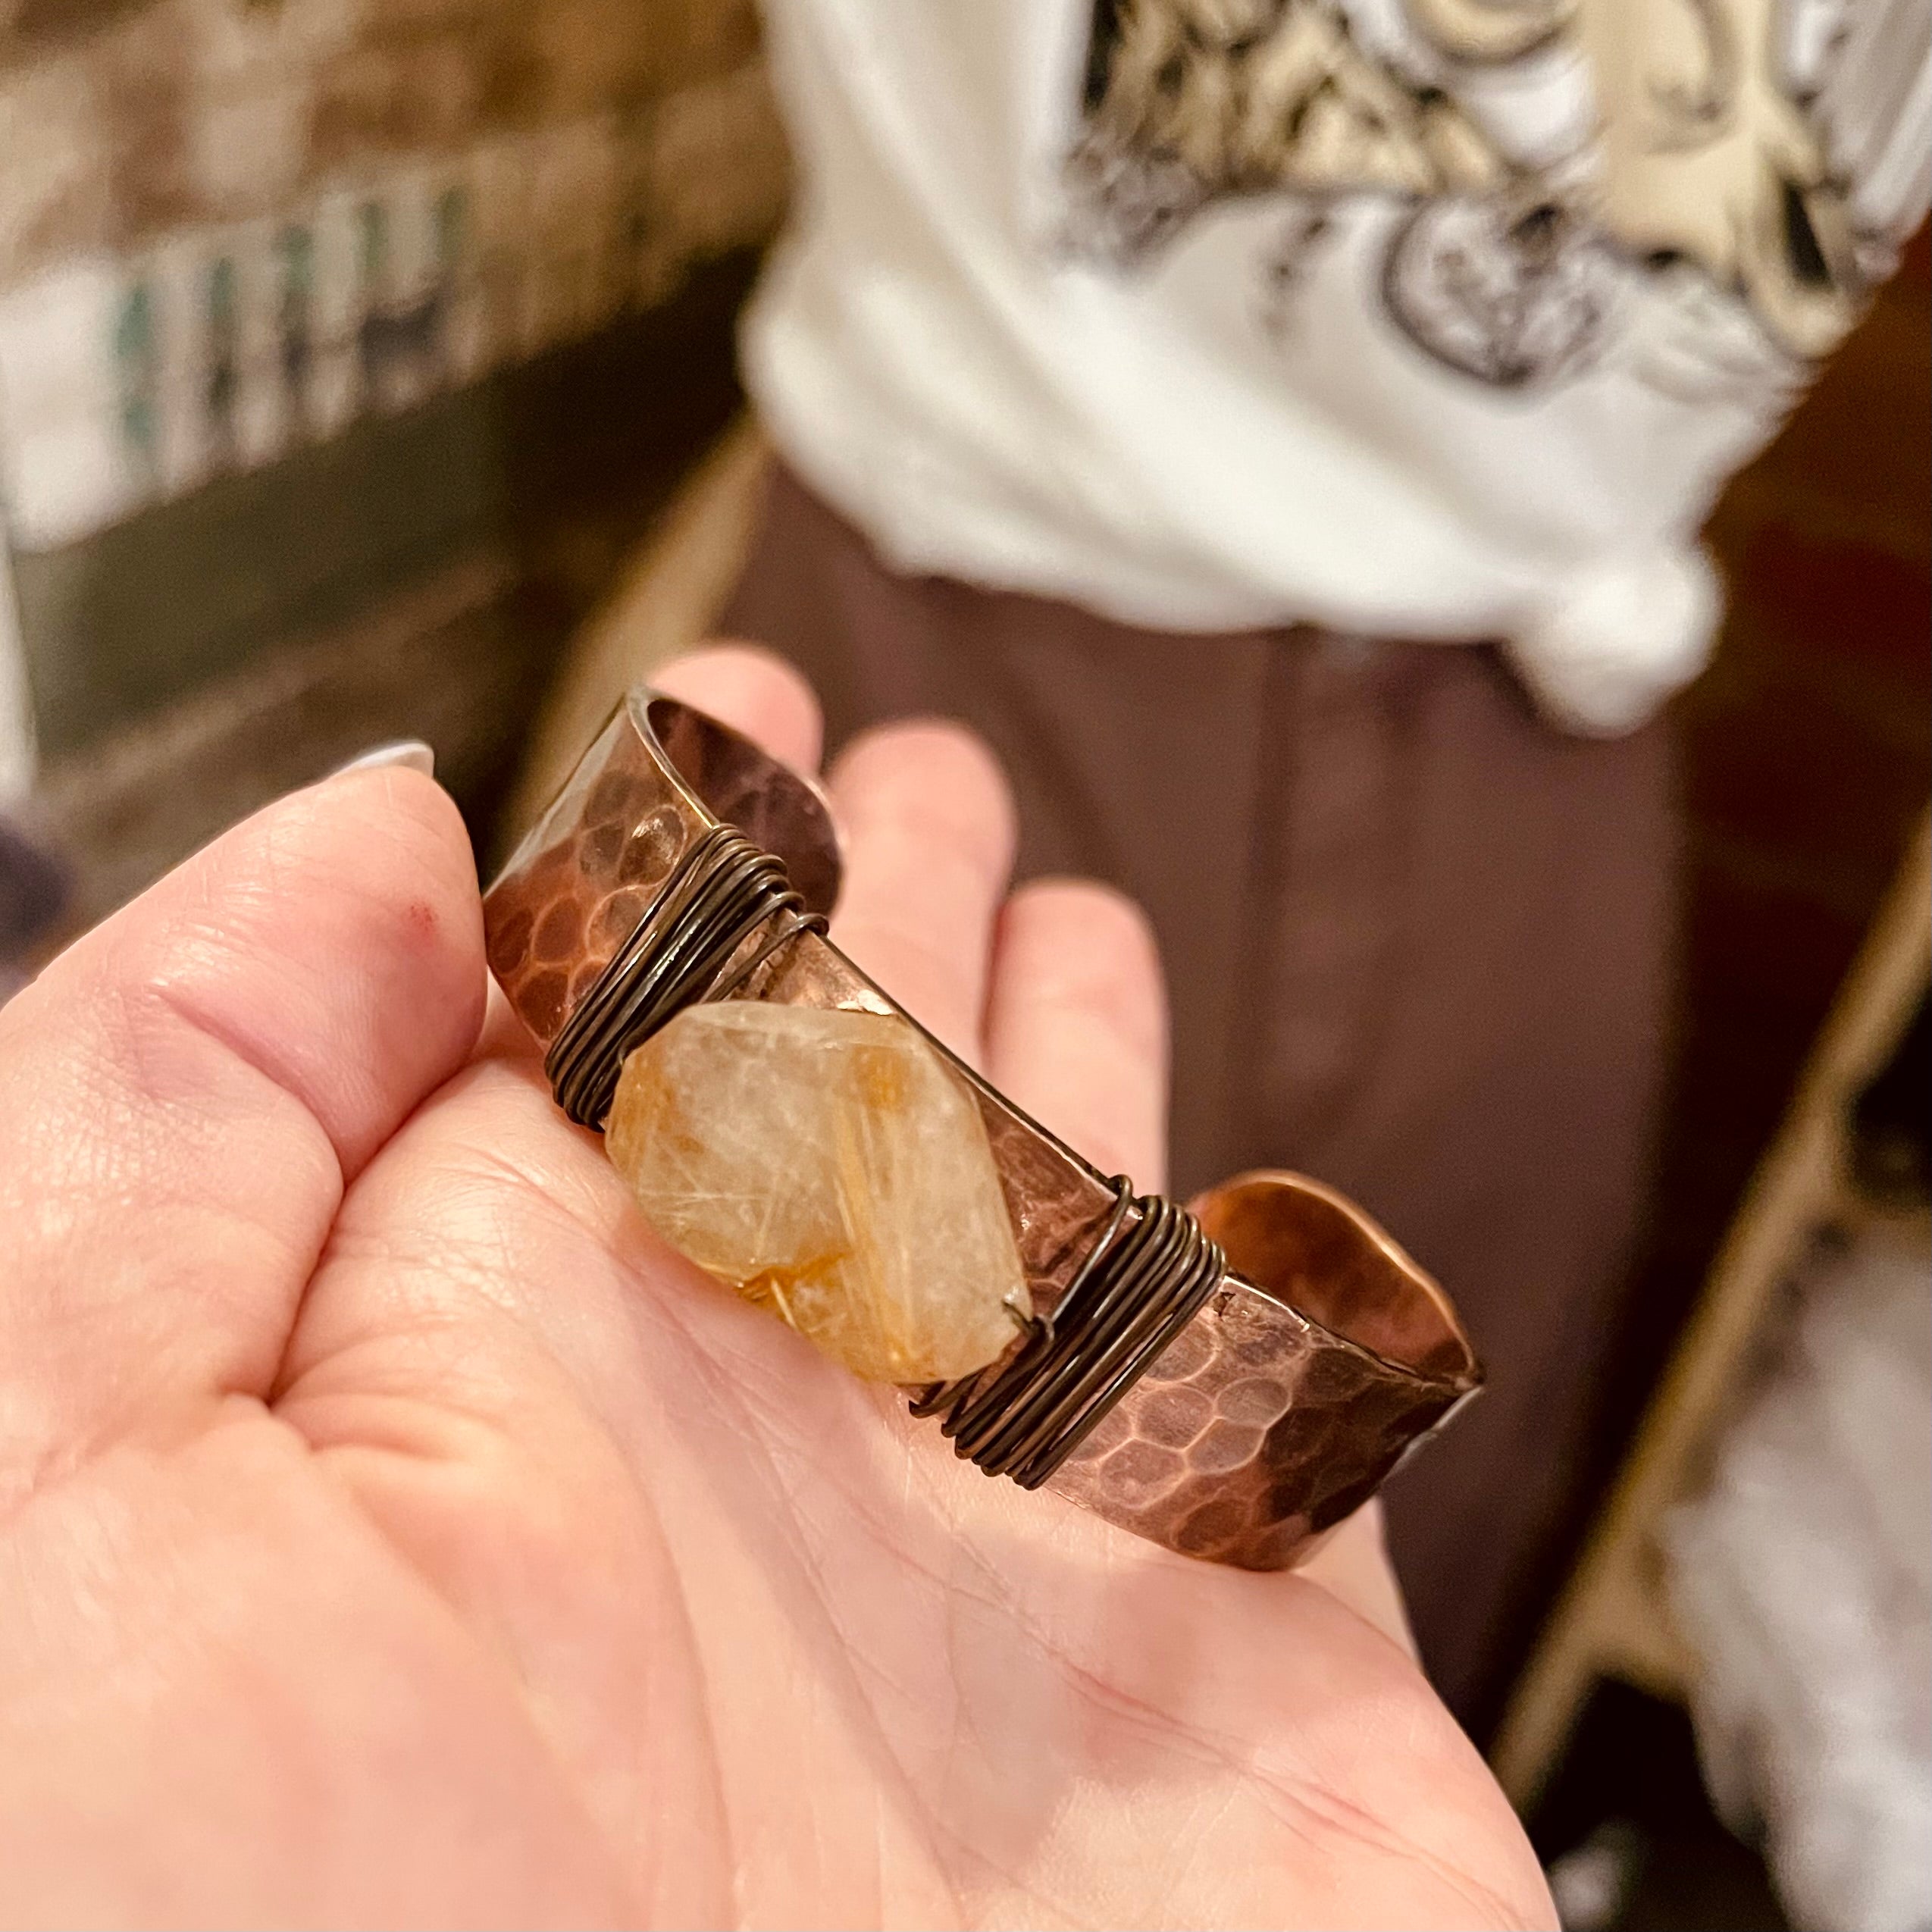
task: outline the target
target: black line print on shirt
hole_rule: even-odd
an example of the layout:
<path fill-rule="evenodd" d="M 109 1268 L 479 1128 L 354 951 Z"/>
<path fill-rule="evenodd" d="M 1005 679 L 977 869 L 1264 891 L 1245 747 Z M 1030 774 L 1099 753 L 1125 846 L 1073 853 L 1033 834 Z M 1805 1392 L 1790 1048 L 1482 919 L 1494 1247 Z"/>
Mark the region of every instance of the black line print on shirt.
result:
<path fill-rule="evenodd" d="M 1263 267 L 1265 314 L 1285 318 L 1343 199 L 1375 195 L 1404 205 L 1381 267 L 1382 305 L 1403 333 L 1439 362 L 1488 385 L 1516 389 L 1561 381 L 1604 349 L 1623 294 L 1642 283 L 1665 320 L 1632 348 L 1634 366 L 1662 387 L 1793 382 L 1841 338 L 1924 203 L 1927 168 L 1924 74 L 1932 19 L 1922 0 L 1406 0 L 1378 9 L 1374 45 L 1336 0 L 1094 0 L 1079 136 L 1067 161 L 1069 243 L 1081 254 L 1129 269 L 1151 261 L 1202 211 L 1233 198 L 1276 196 L 1288 209 L 1280 245 Z M 1500 125 L 1456 98 L 1457 80 L 1489 70 L 1582 63 L 1589 77 L 1589 138 L 1533 165 L 1512 155 Z"/>

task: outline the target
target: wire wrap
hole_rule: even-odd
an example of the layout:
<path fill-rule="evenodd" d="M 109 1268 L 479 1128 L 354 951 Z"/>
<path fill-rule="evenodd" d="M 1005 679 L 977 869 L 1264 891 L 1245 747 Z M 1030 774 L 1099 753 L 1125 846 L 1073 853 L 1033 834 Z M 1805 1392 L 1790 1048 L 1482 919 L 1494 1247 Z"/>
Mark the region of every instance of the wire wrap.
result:
<path fill-rule="evenodd" d="M 718 825 L 689 844 L 651 904 L 573 1011 L 545 1057 L 545 1071 L 559 1104 L 578 1123 L 600 1130 L 611 1107 L 624 1060 L 631 1051 L 687 1006 L 725 997 L 779 949 L 804 931 L 824 931 L 824 916 L 806 912 L 780 860 L 729 825 Z M 760 927 L 775 922 L 775 928 L 737 968 L 726 970 L 741 947 Z"/>
<path fill-rule="evenodd" d="M 943 1415 L 942 1429 L 960 1454 L 990 1474 L 1005 1474 L 1023 1488 L 1036 1488 L 1049 1479 L 1205 1303 L 1226 1273 L 1226 1256 L 1185 1209 L 1162 1196 L 1135 1197 L 1126 1176 L 1114 1178 L 1115 1201 L 1100 1234 L 1051 1314 L 1021 1317 L 1029 1338 L 1008 1362 L 963 1379 L 929 1386 L 912 1404 L 915 1416 Z"/>

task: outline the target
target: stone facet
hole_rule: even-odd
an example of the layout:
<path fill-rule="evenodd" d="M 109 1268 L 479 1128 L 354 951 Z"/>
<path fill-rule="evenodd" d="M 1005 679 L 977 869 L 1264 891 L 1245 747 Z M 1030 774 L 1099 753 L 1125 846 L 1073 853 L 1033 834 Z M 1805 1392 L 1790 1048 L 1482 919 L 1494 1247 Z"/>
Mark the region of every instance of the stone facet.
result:
<path fill-rule="evenodd" d="M 606 1148 L 656 1229 L 690 1259 L 863 1377 L 901 1384 L 950 1379 L 986 1366 L 1015 1338 L 1007 1301 L 1026 1307 L 1023 1273 L 979 1108 L 963 1082 L 910 1023 L 886 1014 L 741 1001 L 697 1006 L 678 1016 L 626 1060 L 606 1129 Z"/>

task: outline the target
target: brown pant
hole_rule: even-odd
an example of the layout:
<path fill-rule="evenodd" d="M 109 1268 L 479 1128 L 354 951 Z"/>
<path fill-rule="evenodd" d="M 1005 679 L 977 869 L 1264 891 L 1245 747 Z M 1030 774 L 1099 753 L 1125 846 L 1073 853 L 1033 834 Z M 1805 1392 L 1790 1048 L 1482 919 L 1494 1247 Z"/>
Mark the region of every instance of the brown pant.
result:
<path fill-rule="evenodd" d="M 1519 1654 L 1572 1498 L 1570 1479 L 1638 1204 L 1661 1064 L 1674 856 L 1666 736 L 1659 727 L 1611 744 L 1567 738 L 1539 722 L 1492 650 L 1364 640 L 1301 629 L 1213 637 L 1148 633 L 1051 601 L 888 571 L 855 531 L 782 472 L 723 629 L 777 647 L 810 675 L 825 704 L 830 747 L 881 719 L 936 712 L 969 722 L 1003 757 L 1021 809 L 1021 874 L 1074 871 L 1113 881 L 1148 908 L 1163 946 L 1174 1017 L 1173 1191 L 1182 1195 L 1245 1166 L 1291 1166 L 1357 1197 L 1451 1292 L 1489 1368 L 1488 1392 L 1389 1487 L 1390 1536 L 1426 1663 L 1465 1721 L 1483 1724 Z"/>

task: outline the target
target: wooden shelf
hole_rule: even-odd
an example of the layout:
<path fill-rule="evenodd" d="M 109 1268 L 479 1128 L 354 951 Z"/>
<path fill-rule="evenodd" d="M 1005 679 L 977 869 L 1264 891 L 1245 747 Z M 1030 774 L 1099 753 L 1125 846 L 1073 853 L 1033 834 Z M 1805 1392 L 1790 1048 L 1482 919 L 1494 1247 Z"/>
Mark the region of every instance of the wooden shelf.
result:
<path fill-rule="evenodd" d="M 1743 1385 L 1781 1289 L 1820 1231 L 1857 1213 L 1848 1173 L 1849 1110 L 1861 1091 L 1891 1055 L 1924 992 L 1932 961 L 1932 829 L 1924 819 L 1811 1054 L 1780 1129 L 1758 1169 L 1718 1256 L 1701 1298 L 1575 1572 L 1519 1683 L 1492 1755 L 1499 1779 L 1520 1811 L 1533 1802 L 1553 1770 L 1595 1681 L 1611 1676 L 1662 1696 L 1681 1696 L 1697 1666 L 1670 1624 L 1656 1533 L 1667 1511 L 1696 1488 L 1716 1429 Z"/>

